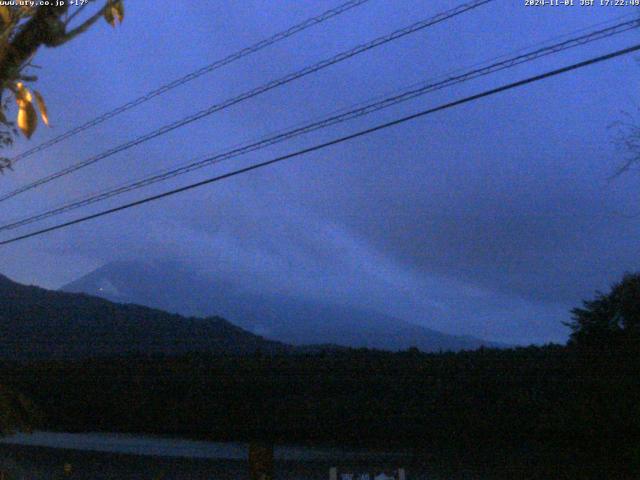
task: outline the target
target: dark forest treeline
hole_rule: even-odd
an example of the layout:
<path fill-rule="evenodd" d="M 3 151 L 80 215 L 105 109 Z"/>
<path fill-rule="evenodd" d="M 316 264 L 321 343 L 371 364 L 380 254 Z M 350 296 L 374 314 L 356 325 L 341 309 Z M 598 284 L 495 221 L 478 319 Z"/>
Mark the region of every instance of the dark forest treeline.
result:
<path fill-rule="evenodd" d="M 26 394 L 39 406 L 43 416 L 42 428 L 70 431 L 115 431 L 163 434 L 222 440 L 265 438 L 280 443 L 331 443 L 418 448 L 435 455 L 441 452 L 462 452 L 465 456 L 498 460 L 508 454 L 524 455 L 532 461 L 605 462 L 624 467 L 636 467 L 640 454 L 638 441 L 640 429 L 640 359 L 634 346 L 616 349 L 583 349 L 560 346 L 533 347 L 508 350 L 485 349 L 456 353 L 424 354 L 414 350 L 396 353 L 362 350 L 313 354 L 229 356 L 192 354 L 177 357 L 144 356 L 78 361 L 51 361 L 3 366 L 4 382 Z"/>
<path fill-rule="evenodd" d="M 39 428 L 69 431 L 112 431 L 159 434 L 220 440 L 263 440 L 279 443 L 305 443 L 412 448 L 418 457 L 430 461 L 446 458 L 486 465 L 525 461 L 534 470 L 546 465 L 553 471 L 542 478 L 595 478 L 569 472 L 569 466 L 605 466 L 609 469 L 596 478 L 628 478 L 619 471 L 640 471 L 640 274 L 627 275 L 606 294 L 600 294 L 573 311 L 569 346 L 552 345 L 505 350 L 483 349 L 453 353 L 426 354 L 414 349 L 397 353 L 366 350 L 332 350 L 303 353 L 297 349 L 260 348 L 270 344 L 251 341 L 252 349 L 230 353 L 181 353 L 201 348 L 203 342 L 180 340 L 185 348 L 173 353 L 119 356 L 84 359 L 44 359 L 22 363 L 0 362 L 1 384 L 31 400 L 41 412 Z M 42 300 L 35 310 L 44 317 L 50 305 L 58 306 L 62 323 L 66 310 L 76 314 L 78 306 L 52 300 L 45 291 L 33 290 Z M 124 320 L 130 321 L 126 308 L 157 316 L 163 313 L 147 309 L 115 307 Z M 8 302 L 9 314 L 18 307 L 32 311 L 31 303 Z M 95 300 L 88 297 L 79 304 L 85 307 Z M 108 326 L 108 314 L 100 318 Z M 9 295 L 17 287 L 9 284 Z"/>

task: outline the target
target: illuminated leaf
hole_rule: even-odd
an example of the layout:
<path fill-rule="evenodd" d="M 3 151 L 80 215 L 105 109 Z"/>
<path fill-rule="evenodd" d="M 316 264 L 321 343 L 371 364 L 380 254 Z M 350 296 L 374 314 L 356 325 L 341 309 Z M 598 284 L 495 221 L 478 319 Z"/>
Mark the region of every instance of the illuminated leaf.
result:
<path fill-rule="evenodd" d="M 34 90 L 34 93 L 38 107 L 40 111 L 40 114 L 44 124 L 49 127 L 49 122 L 47 108 L 43 97 L 39 92 Z"/>
<path fill-rule="evenodd" d="M 9 24 L 11 21 L 11 12 L 8 6 L 4 5 L 0 5 L 0 17 L 1 17 L 4 24 Z"/>
<path fill-rule="evenodd" d="M 31 102 L 21 101 L 20 104 L 18 113 L 17 122 L 18 127 L 23 133 L 27 138 L 30 138 L 35 130 L 37 125 L 37 115 L 36 111 Z"/>
<path fill-rule="evenodd" d="M 17 82 L 15 85 L 16 90 L 15 92 L 16 96 L 16 100 L 19 107 L 21 102 L 31 103 L 33 99 L 30 91 L 26 88 L 22 82 Z"/>

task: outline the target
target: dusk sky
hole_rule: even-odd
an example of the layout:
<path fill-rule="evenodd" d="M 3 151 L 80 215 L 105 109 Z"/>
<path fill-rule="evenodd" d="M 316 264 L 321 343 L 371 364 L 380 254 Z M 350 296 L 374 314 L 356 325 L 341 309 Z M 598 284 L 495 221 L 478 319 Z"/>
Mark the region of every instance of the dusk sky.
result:
<path fill-rule="evenodd" d="M 56 288 L 110 261 L 164 258 L 178 260 L 217 277 L 241 282 L 253 289 L 364 307 L 449 333 L 466 334 L 509 343 L 565 341 L 570 309 L 620 278 L 624 272 L 640 269 L 640 176 L 634 172 L 611 179 L 625 156 L 614 144 L 615 129 L 609 127 L 628 111 L 639 120 L 638 55 L 629 55 L 445 111 L 349 142 L 150 204 L 1 248 L 1 272 L 17 281 Z M 324 115 L 528 47 L 547 44 L 558 37 L 639 12 L 633 7 L 524 7 L 524 0 L 499 0 L 259 96 L 2 203 L 2 224 L 167 168 L 319 118 Z M 125 22 L 113 30 L 105 21 L 69 45 L 37 54 L 37 87 L 46 98 L 53 128 L 39 127 L 31 140 L 19 139 L 7 156 L 19 153 L 161 85 L 341 3 L 337 0 L 207 1 L 127 0 Z M 449 0 L 373 0 L 355 9 L 185 85 L 23 161 L 0 179 L 1 194 L 276 78 L 462 3 Z M 183 185 L 506 83 L 640 42 L 637 30 L 415 99 L 395 107 L 33 225 L 0 235 L 2 239 Z"/>

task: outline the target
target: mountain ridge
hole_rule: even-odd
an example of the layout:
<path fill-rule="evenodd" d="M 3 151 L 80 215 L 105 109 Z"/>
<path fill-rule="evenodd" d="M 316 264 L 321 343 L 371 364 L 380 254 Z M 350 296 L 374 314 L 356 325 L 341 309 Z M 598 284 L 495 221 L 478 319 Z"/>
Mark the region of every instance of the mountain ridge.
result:
<path fill-rule="evenodd" d="M 46 358 L 70 358 L 132 354 L 179 354 L 193 352 L 232 354 L 248 354 L 258 352 L 290 352 L 292 347 L 278 342 L 270 341 L 246 331 L 222 318 L 213 316 L 204 318 L 188 317 L 132 303 L 123 304 L 87 294 L 48 290 L 35 286 L 26 286 L 13 281 L 6 276 L 0 275 L 0 356 L 16 360 Z"/>
<path fill-rule="evenodd" d="M 355 348 L 370 348 L 388 350 L 402 350 L 413 347 L 427 351 L 474 349 L 481 346 L 492 347 L 506 346 L 473 337 L 452 335 L 372 311 L 312 300 L 265 293 L 257 294 L 230 283 L 196 272 L 180 263 L 171 261 L 120 261 L 108 263 L 61 288 L 65 291 L 87 293 L 116 301 L 138 303 L 185 315 L 218 315 L 247 330 L 271 339 L 293 345 L 331 344 Z"/>

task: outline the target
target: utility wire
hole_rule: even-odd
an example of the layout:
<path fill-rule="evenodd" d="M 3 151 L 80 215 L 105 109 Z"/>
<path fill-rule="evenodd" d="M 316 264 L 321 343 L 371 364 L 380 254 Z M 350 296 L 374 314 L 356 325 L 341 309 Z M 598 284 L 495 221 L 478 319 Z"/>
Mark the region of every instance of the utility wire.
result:
<path fill-rule="evenodd" d="M 636 19 L 598 30 L 545 47 L 537 49 L 450 77 L 434 83 L 423 83 L 418 86 L 415 85 L 400 93 L 346 112 L 317 121 L 222 153 L 209 156 L 176 168 L 157 173 L 142 179 L 71 202 L 44 212 L 5 224 L 0 226 L 0 231 L 15 229 L 41 220 L 102 201 L 112 197 L 175 177 L 210 165 L 273 145 L 310 132 L 324 128 L 375 112 L 443 88 L 484 76 L 572 48 L 617 35 L 640 26 L 640 20 Z"/>
<path fill-rule="evenodd" d="M 310 18 L 300 23 L 249 46 L 179 78 L 178 78 L 118 107 L 106 112 L 101 115 L 17 155 L 10 161 L 14 164 L 25 158 L 59 143 L 79 133 L 96 126 L 118 115 L 134 108 L 154 98 L 222 67 L 259 51 L 267 47 L 297 34 L 311 27 L 319 24 L 370 1 L 371 0 L 351 0 L 332 9 L 326 11 L 319 15 Z"/>
<path fill-rule="evenodd" d="M 351 134 L 266 161 L 262 162 L 191 184 L 96 213 L 5 240 L 0 242 L 0 246 L 10 244 L 104 216 L 151 202 L 180 193 L 278 163 L 355 139 L 441 111 L 448 109 L 555 76 L 616 58 L 640 50 L 640 43 L 636 45 L 547 72 L 476 94 L 469 96 L 425 110 Z"/>
<path fill-rule="evenodd" d="M 17 195 L 38 187 L 58 178 L 72 173 L 118 153 L 126 150 L 208 116 L 214 113 L 313 73 L 348 59 L 354 56 L 427 28 L 491 2 L 495 0 L 475 0 L 416 23 L 383 36 L 298 71 L 285 76 L 215 105 L 182 119 L 166 125 L 158 129 L 61 170 L 0 196 L 0 202 L 4 201 Z"/>

